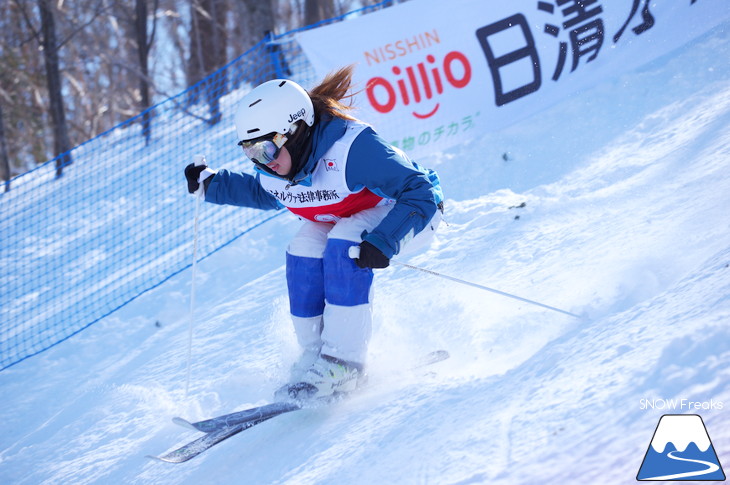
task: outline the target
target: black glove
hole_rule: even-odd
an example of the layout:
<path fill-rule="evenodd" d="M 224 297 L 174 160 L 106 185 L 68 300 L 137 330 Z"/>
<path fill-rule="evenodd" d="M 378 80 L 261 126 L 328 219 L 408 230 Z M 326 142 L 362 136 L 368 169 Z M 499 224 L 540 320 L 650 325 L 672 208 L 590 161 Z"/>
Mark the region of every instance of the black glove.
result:
<path fill-rule="evenodd" d="M 355 261 L 358 267 L 363 268 L 385 268 L 389 266 L 390 260 L 376 247 L 367 241 L 363 241 L 360 245 L 360 256 Z"/>
<path fill-rule="evenodd" d="M 184 172 L 187 180 L 188 189 L 189 193 L 193 194 L 199 189 L 199 185 L 198 180 L 201 172 L 207 168 L 207 165 L 196 165 L 192 163 L 186 167 Z"/>

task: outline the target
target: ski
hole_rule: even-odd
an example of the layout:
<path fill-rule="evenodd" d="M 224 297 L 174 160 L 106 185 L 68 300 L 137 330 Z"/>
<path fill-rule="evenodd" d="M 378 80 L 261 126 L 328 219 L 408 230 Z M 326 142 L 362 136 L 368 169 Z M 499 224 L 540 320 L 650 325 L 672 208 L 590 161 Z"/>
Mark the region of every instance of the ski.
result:
<path fill-rule="evenodd" d="M 201 437 L 186 444 L 181 447 L 161 456 L 148 455 L 149 458 L 169 463 L 180 463 L 185 462 L 195 457 L 219 443 L 243 431 L 279 415 L 293 411 L 331 403 L 342 399 L 343 395 L 337 395 L 313 401 L 305 401 L 277 402 L 228 414 L 197 422 L 191 422 L 179 417 L 174 418 L 173 422 L 186 428 L 207 433 Z M 450 354 L 446 351 L 440 350 L 428 354 L 419 360 L 411 369 L 416 369 L 448 359 Z"/>
<path fill-rule="evenodd" d="M 181 463 L 191 459 L 219 443 L 243 431 L 279 415 L 296 410 L 315 407 L 324 404 L 328 404 L 343 397 L 339 395 L 333 397 L 323 398 L 318 400 L 302 402 L 278 402 L 193 423 L 179 417 L 173 418 L 173 422 L 192 430 L 205 432 L 205 435 L 179 448 L 161 456 L 148 455 L 148 458 L 170 463 Z"/>
<path fill-rule="evenodd" d="M 294 401 L 292 402 L 277 402 L 228 414 L 197 422 L 190 422 L 182 418 L 178 417 L 173 418 L 173 422 L 189 429 L 200 431 L 207 433 L 213 432 L 222 428 L 231 427 L 248 422 L 264 420 L 277 415 L 300 409 L 303 405 L 298 402 Z"/>
<path fill-rule="evenodd" d="M 173 422 L 186 428 L 209 433 L 224 427 L 229 427 L 248 422 L 258 420 L 293 411 L 306 407 L 313 407 L 343 398 L 340 395 L 316 401 L 312 403 L 305 403 L 297 401 L 278 402 L 227 414 L 197 422 L 191 422 L 179 417 L 173 418 Z M 444 350 L 438 350 L 429 353 L 420 358 L 410 369 L 413 370 L 440 362 L 449 358 L 449 353 Z"/>
<path fill-rule="evenodd" d="M 186 444 L 181 447 L 161 456 L 147 455 L 147 457 L 156 460 L 169 463 L 183 463 L 197 456 L 208 449 L 221 442 L 243 431 L 269 419 L 277 415 L 276 414 L 264 418 L 239 424 L 234 426 L 221 428 L 211 433 L 207 433 L 201 437 L 193 441 Z"/>

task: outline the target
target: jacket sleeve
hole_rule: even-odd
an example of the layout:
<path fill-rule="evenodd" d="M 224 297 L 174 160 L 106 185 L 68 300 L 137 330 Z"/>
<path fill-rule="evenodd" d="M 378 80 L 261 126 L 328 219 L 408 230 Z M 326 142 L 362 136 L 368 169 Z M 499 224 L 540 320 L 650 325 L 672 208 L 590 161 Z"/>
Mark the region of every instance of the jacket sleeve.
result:
<path fill-rule="evenodd" d="M 266 210 L 279 209 L 283 207 L 275 197 L 270 194 L 262 187 L 254 176 L 244 173 L 231 172 L 222 168 L 216 174 L 206 189 L 205 198 L 206 202 L 223 205 L 231 205 L 256 208 Z"/>
<path fill-rule="evenodd" d="M 381 196 L 395 200 L 395 206 L 376 228 L 363 236 L 363 240 L 370 242 L 390 258 L 400 251 L 401 245 L 423 230 L 436 212 L 438 204 L 444 199 L 438 178 L 435 172 L 423 168 L 413 162 L 402 152 L 389 144 L 368 127 L 360 133 L 351 146 L 347 161 L 346 178 L 348 186 L 352 191 L 364 187 Z"/>

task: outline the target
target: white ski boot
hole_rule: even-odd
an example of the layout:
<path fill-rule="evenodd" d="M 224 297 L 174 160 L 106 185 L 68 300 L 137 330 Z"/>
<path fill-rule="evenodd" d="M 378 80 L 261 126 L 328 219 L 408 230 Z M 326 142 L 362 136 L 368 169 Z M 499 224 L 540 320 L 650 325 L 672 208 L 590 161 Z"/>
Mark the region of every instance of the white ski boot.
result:
<path fill-rule="evenodd" d="M 285 391 L 287 396 L 279 395 L 291 399 L 319 399 L 332 397 L 337 394 L 349 393 L 358 386 L 358 379 L 362 373 L 360 367 L 326 355 L 321 355 L 307 371 L 299 382 L 286 386 L 276 392 Z"/>
<path fill-rule="evenodd" d="M 292 364 L 290 371 L 289 383 L 296 383 L 301 381 L 306 373 L 319 358 L 320 356 L 320 346 L 316 347 L 311 347 L 305 348 L 303 352 L 300 356 L 297 361 Z"/>

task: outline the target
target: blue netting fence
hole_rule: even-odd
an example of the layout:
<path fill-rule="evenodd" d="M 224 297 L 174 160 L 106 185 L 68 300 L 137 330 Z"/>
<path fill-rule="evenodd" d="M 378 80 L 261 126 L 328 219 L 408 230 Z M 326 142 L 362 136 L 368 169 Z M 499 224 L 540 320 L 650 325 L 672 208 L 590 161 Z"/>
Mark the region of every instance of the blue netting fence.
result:
<path fill-rule="evenodd" d="M 0 184 L 0 370 L 8 367 L 53 346 L 112 313 L 145 292 L 191 266 L 195 199 L 186 193 L 183 169 L 196 153 L 205 154 L 213 166 L 241 170 L 246 166 L 237 150 L 233 118 L 234 106 L 251 88 L 271 78 L 288 77 L 309 88 L 317 81 L 313 70 L 293 38 L 292 32 L 262 40 L 243 55 L 191 88 L 71 150 L 62 177 L 56 177 L 56 159 L 10 181 L 10 191 Z M 221 206 L 205 213 L 205 237 L 199 241 L 199 260 L 204 258 L 279 213 Z M 391 2 L 384 2 L 322 23 L 341 20 L 348 15 L 367 13 Z"/>

